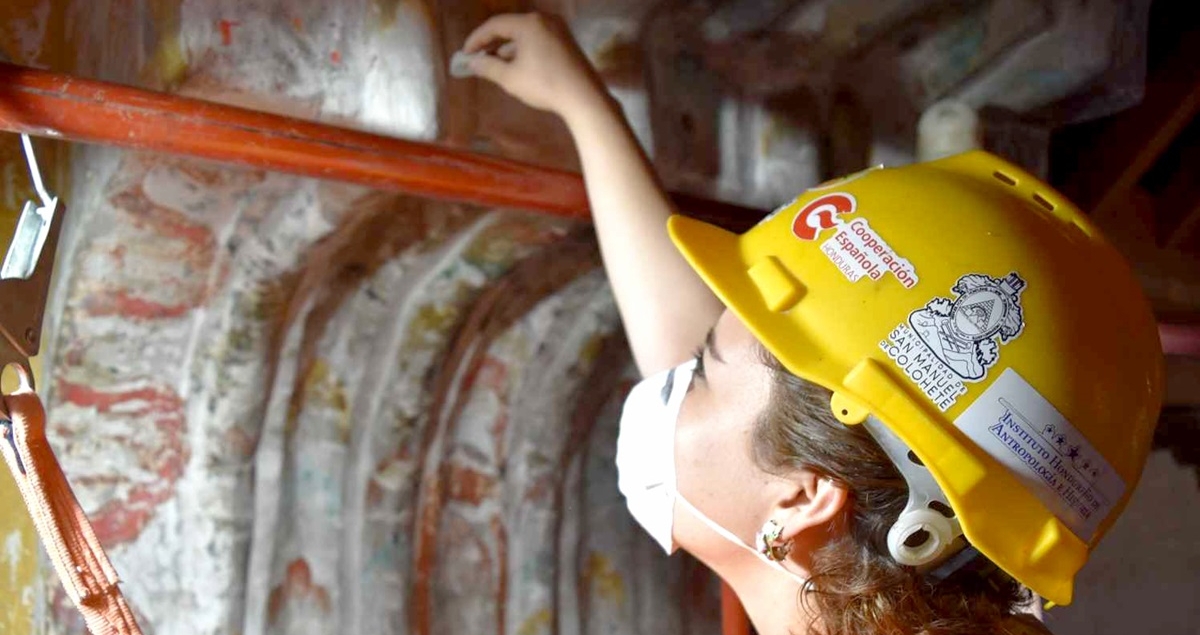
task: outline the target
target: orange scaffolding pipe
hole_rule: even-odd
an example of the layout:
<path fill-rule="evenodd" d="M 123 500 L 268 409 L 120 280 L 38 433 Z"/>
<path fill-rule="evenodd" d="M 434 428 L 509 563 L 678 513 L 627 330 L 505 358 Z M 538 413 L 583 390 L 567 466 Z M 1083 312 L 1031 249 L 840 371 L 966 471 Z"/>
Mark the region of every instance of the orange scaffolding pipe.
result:
<path fill-rule="evenodd" d="M 582 219 L 589 217 L 586 193 L 579 174 L 427 143 L 405 140 L 185 97 L 14 65 L 0 62 L 0 129 L 44 137 L 193 157 L 247 167 L 341 181 L 439 199 L 529 210 Z M 763 216 L 763 211 L 681 195 L 672 195 L 681 211 L 737 231 L 746 229 Z"/>

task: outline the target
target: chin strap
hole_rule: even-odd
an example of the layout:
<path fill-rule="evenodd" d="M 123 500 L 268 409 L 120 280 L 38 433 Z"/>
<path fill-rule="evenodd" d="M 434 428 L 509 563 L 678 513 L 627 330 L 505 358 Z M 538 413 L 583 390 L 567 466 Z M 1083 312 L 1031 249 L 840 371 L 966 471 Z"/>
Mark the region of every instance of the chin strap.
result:
<path fill-rule="evenodd" d="M 80 506 L 47 440 L 45 412 L 25 370 L 14 363 L 22 385 L 15 393 L 2 397 L 6 413 L 0 414 L 0 447 L 47 553 L 68 596 L 83 616 L 88 630 L 94 635 L 142 635 L 133 614 L 118 588 L 119 578 Z"/>

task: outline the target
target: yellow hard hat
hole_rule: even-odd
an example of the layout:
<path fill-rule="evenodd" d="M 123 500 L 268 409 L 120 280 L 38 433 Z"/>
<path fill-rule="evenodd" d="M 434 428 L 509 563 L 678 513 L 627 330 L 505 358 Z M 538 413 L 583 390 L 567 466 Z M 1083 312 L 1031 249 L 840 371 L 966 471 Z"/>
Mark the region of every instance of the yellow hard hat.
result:
<path fill-rule="evenodd" d="M 1128 501 L 1149 454 L 1162 392 L 1162 352 L 1150 307 L 1126 262 L 1079 210 L 1043 182 L 991 154 L 976 151 L 933 162 L 892 169 L 875 168 L 810 189 L 741 236 L 679 215 L 669 220 L 671 238 L 701 277 L 791 373 L 832 390 L 832 413 L 846 425 L 877 420 L 907 446 L 940 487 L 951 509 L 942 510 L 974 548 L 1024 585 L 1059 605 L 1071 602 L 1074 576 Z"/>

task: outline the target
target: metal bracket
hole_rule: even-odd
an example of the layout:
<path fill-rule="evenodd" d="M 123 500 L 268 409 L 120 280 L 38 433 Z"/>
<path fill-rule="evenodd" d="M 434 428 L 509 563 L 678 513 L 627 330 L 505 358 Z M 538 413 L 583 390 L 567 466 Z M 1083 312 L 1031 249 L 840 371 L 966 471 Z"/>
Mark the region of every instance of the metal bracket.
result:
<path fill-rule="evenodd" d="M 62 212 L 58 198 L 51 195 L 45 188 L 30 139 L 27 135 L 21 135 L 23 147 L 33 183 L 40 201 L 27 201 L 18 220 L 17 227 L 0 270 L 0 335 L 4 339 L 0 344 L 0 367 L 15 362 L 30 370 L 28 359 L 38 354 L 45 309 L 62 220 Z"/>

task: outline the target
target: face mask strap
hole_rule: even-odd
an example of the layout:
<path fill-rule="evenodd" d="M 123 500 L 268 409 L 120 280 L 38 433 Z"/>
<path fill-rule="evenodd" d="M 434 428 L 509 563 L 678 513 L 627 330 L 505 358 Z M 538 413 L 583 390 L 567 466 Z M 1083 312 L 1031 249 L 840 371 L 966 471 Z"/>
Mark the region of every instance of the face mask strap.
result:
<path fill-rule="evenodd" d="M 675 485 L 675 501 L 689 511 L 695 517 L 727 541 L 749 552 L 768 565 L 791 577 L 802 584 L 808 583 L 805 579 L 788 570 L 779 563 L 768 558 L 760 552 L 746 544 L 738 537 L 710 518 L 683 497 Z M 697 362 L 693 359 L 678 366 L 672 372 L 672 379 L 674 383 L 668 407 L 676 420 Z M 671 387 L 670 382 L 664 388 Z"/>
<path fill-rule="evenodd" d="M 807 584 L 807 580 L 784 567 L 781 563 L 770 559 L 757 550 L 749 546 L 738 537 L 707 516 L 677 492 L 676 497 L 676 502 L 682 505 L 692 513 L 698 519 L 719 535 L 728 541 L 749 552 L 766 564 L 790 577 L 803 585 Z"/>
<path fill-rule="evenodd" d="M 668 554 L 673 553 L 675 545 L 670 536 L 670 525 L 662 526 L 657 513 L 648 513 L 647 508 L 655 508 L 668 492 L 670 502 L 668 518 L 672 518 L 675 504 L 681 505 L 695 517 L 727 541 L 749 552 L 768 565 L 802 584 L 807 584 L 807 580 L 783 567 L 780 563 L 772 560 L 714 521 L 684 498 L 678 490 L 675 474 L 672 437 L 672 443 L 666 447 L 671 453 L 664 457 L 647 457 L 639 453 L 636 459 L 649 459 L 668 460 L 672 462 L 668 472 L 650 481 L 645 478 L 644 470 L 629 469 L 633 476 L 628 490 L 621 489 L 628 499 L 632 515 Z M 618 439 L 618 461 L 619 485 L 622 481 L 622 445 L 626 429 L 626 417 L 633 417 L 639 420 L 628 424 L 645 433 L 655 428 L 654 421 L 643 421 L 641 417 L 652 416 L 656 422 L 660 417 L 671 422 L 669 432 L 673 436 L 681 408 L 696 365 L 694 358 L 673 368 L 643 379 L 631 394 L 622 417 L 622 432 Z M 634 443 L 642 442 L 651 446 L 662 440 L 642 434 Z M 659 494 L 648 502 L 645 496 L 651 483 Z M 640 464 L 634 458 L 630 468 Z"/>

